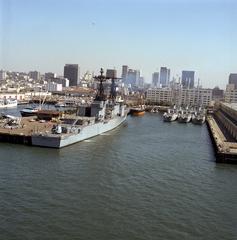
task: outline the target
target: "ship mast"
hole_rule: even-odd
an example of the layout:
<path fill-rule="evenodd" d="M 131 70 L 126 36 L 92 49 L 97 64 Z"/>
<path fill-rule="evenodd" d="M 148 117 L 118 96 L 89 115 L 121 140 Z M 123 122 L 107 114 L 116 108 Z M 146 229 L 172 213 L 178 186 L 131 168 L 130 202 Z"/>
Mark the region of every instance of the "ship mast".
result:
<path fill-rule="evenodd" d="M 103 82 L 105 82 L 107 80 L 111 80 L 111 84 L 109 97 L 113 102 L 116 98 L 116 85 L 115 80 L 120 79 L 122 78 L 111 77 L 107 77 L 103 75 L 104 72 L 102 68 L 101 68 L 99 76 L 95 76 L 94 79 L 98 81 L 99 81 L 99 85 L 96 97 L 95 98 L 96 101 L 105 101 L 107 98 L 106 94 L 104 93 L 104 89 Z"/>
<path fill-rule="evenodd" d="M 95 79 L 99 81 L 99 86 L 96 97 L 95 98 L 96 101 L 105 101 L 106 99 L 106 95 L 105 97 L 103 83 L 106 79 L 107 78 L 103 75 L 103 71 L 104 72 L 102 68 L 101 67 L 100 74 L 100 75 L 95 77 Z"/>

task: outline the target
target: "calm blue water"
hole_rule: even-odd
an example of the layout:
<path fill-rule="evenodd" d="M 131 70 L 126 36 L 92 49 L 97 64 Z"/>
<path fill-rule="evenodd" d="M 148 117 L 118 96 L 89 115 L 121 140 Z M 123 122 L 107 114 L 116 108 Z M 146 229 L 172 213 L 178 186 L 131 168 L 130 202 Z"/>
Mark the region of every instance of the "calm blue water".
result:
<path fill-rule="evenodd" d="M 79 239 L 145 239 L 237 239 L 237 165 L 216 164 L 211 143 L 206 126 L 195 126 L 191 124 L 163 123 L 161 115 L 157 114 L 147 114 L 140 118 L 129 117 L 126 124 L 117 129 L 106 134 L 59 150 L 0 143 L 0 239 L 6 240 L 11 239 L 60 239 L 64 240 Z"/>

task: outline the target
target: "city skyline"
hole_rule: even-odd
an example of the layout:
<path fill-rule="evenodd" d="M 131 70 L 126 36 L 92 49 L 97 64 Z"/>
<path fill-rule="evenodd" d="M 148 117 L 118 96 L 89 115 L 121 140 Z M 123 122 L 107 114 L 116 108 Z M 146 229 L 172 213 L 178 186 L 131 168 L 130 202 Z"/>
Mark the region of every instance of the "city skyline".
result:
<path fill-rule="evenodd" d="M 236 60 L 237 52 L 234 46 L 237 36 L 233 29 L 237 18 L 235 1 L 170 1 L 166 2 L 162 1 L 104 1 L 100 0 L 91 2 L 70 0 L 71 1 L 57 1 L 53 0 L 36 2 L 26 0 L 20 1 L 8 1 L 0 0 L 0 6 L 2 14 L 0 32 L 1 36 L 1 43 L 0 68 L 7 70 L 25 71 L 36 70 L 43 72 L 55 72 L 62 75 L 64 63 L 74 63 L 79 65 L 82 72 L 99 70 L 100 67 L 112 69 L 116 67 L 120 76 L 122 65 L 127 65 L 133 69 L 139 69 L 147 82 L 151 82 L 153 72 L 158 72 L 163 65 L 171 70 L 171 77 L 181 74 L 181 70 L 193 70 L 200 79 L 200 84 L 206 87 L 213 87 L 217 85 L 224 89 L 228 81 L 229 74 L 236 71 Z"/>

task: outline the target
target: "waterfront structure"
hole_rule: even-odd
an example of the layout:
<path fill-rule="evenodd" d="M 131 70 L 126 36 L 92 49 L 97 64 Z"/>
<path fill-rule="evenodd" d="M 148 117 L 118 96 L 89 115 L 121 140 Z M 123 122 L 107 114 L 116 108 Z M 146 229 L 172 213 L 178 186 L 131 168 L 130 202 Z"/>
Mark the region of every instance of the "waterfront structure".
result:
<path fill-rule="evenodd" d="M 69 86 L 75 86 L 79 85 L 79 68 L 78 64 L 66 64 L 64 67 L 64 78 L 70 79 L 69 80 Z"/>
<path fill-rule="evenodd" d="M 40 79 L 40 72 L 36 71 L 30 71 L 29 74 L 29 78 L 37 81 L 38 80 Z"/>
<path fill-rule="evenodd" d="M 62 84 L 59 84 L 55 82 L 50 82 L 52 81 L 48 82 L 46 86 L 46 90 L 50 92 L 61 91 L 62 91 Z"/>
<path fill-rule="evenodd" d="M 51 93 L 47 92 L 37 91 L 39 92 L 34 91 L 33 93 L 32 91 L 20 92 L 20 93 L 16 91 L 11 91 L 13 92 L 0 92 L 0 98 L 5 99 L 9 99 L 13 98 L 19 101 L 24 100 L 30 100 L 34 97 L 38 97 L 51 96 Z"/>
<path fill-rule="evenodd" d="M 147 101 L 151 102 L 152 103 L 166 104 L 169 105 L 172 103 L 172 89 L 170 88 L 152 88 L 147 90 L 147 98 L 146 96 Z"/>
<path fill-rule="evenodd" d="M 232 137 L 233 138 L 237 141 L 237 104 L 235 103 L 228 103 L 220 102 L 217 107 L 217 109 L 215 112 L 215 117 L 224 127 Z"/>
<path fill-rule="evenodd" d="M 2 70 L 0 70 L 0 81 L 5 80 L 7 76 L 6 71 Z"/>
<path fill-rule="evenodd" d="M 112 79 L 117 78 L 117 71 L 114 69 L 107 69 L 106 72 L 106 78 L 108 78 Z"/>
<path fill-rule="evenodd" d="M 219 102 L 215 104 L 215 105 L 213 114 L 207 117 L 208 128 L 211 134 L 212 139 L 215 147 L 217 160 L 218 162 L 233 163 L 237 162 L 237 103 L 231 103 Z"/>
<path fill-rule="evenodd" d="M 213 88 L 212 93 L 212 99 L 215 101 L 219 101 L 224 99 L 224 90 L 222 90 L 218 87 L 214 87 L 216 88 Z"/>
<path fill-rule="evenodd" d="M 152 103 L 165 103 L 169 105 L 171 104 L 175 104 L 179 106 L 183 105 L 194 106 L 208 106 L 212 100 L 212 89 L 195 88 L 191 89 L 187 89 L 183 88 L 175 89 L 170 88 L 166 87 L 168 88 L 152 88 L 147 90 L 147 100 Z"/>
<path fill-rule="evenodd" d="M 61 84 L 62 86 L 62 87 L 66 88 L 64 87 L 69 87 L 69 80 L 67 78 L 59 77 L 57 78 L 53 78 L 47 81 L 49 82 L 47 83 L 51 82 L 58 83 L 56 84 Z"/>
<path fill-rule="evenodd" d="M 0 99 L 10 99 L 15 98 L 13 99 L 21 100 L 25 99 L 25 93 L 20 93 L 20 95 L 17 91 L 7 92 L 2 92 L 1 90 L 0 95 Z"/>
<path fill-rule="evenodd" d="M 170 79 L 170 69 L 169 69 L 166 67 L 161 67 L 160 70 L 160 80 L 159 82 L 162 87 L 167 87 L 169 83 Z"/>
<path fill-rule="evenodd" d="M 184 89 L 185 88 L 194 88 L 194 79 L 195 71 L 188 71 L 184 70 L 186 71 L 182 71 L 181 83 Z"/>
<path fill-rule="evenodd" d="M 237 89 L 237 73 L 231 73 L 229 76 L 229 84 L 234 84 L 235 89 Z"/>
<path fill-rule="evenodd" d="M 231 73 L 229 76 L 229 80 L 227 86 L 226 84 L 226 89 L 224 98 L 225 102 L 230 103 L 237 103 L 237 73 Z"/>
<path fill-rule="evenodd" d="M 230 103 L 237 103 L 237 89 L 235 88 L 235 84 L 227 84 L 225 94 L 225 98 L 224 96 L 225 102 Z"/>
<path fill-rule="evenodd" d="M 156 88 L 159 87 L 159 72 L 154 72 L 152 75 L 152 87 Z"/>
<path fill-rule="evenodd" d="M 198 106 L 208 106 L 212 100 L 212 89 L 197 88 L 193 88 L 191 89 L 182 89 L 178 99 L 175 99 L 175 103 L 179 105 Z"/>

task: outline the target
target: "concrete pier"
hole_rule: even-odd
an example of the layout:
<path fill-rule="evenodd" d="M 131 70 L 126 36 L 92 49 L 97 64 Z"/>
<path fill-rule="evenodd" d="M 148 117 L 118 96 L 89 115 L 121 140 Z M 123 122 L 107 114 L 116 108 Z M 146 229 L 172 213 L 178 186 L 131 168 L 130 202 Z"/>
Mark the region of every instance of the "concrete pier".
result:
<path fill-rule="evenodd" d="M 11 126 L 5 124 L 4 120 L 0 120 L 0 142 L 7 142 L 11 143 L 20 144 L 32 145 L 31 138 L 32 134 L 36 132 L 39 133 L 43 133 L 50 132 L 54 123 L 50 121 L 45 122 L 35 121 L 35 117 L 22 117 L 19 125 L 17 126 Z"/>
<path fill-rule="evenodd" d="M 220 124 L 219 126 L 216 120 L 214 115 L 209 115 L 207 118 L 207 123 L 211 138 L 214 145 L 215 150 L 216 154 L 216 160 L 217 162 L 226 163 L 236 164 L 237 162 L 237 142 L 229 141 L 226 137 L 223 132 L 224 129 L 221 129 Z"/>

